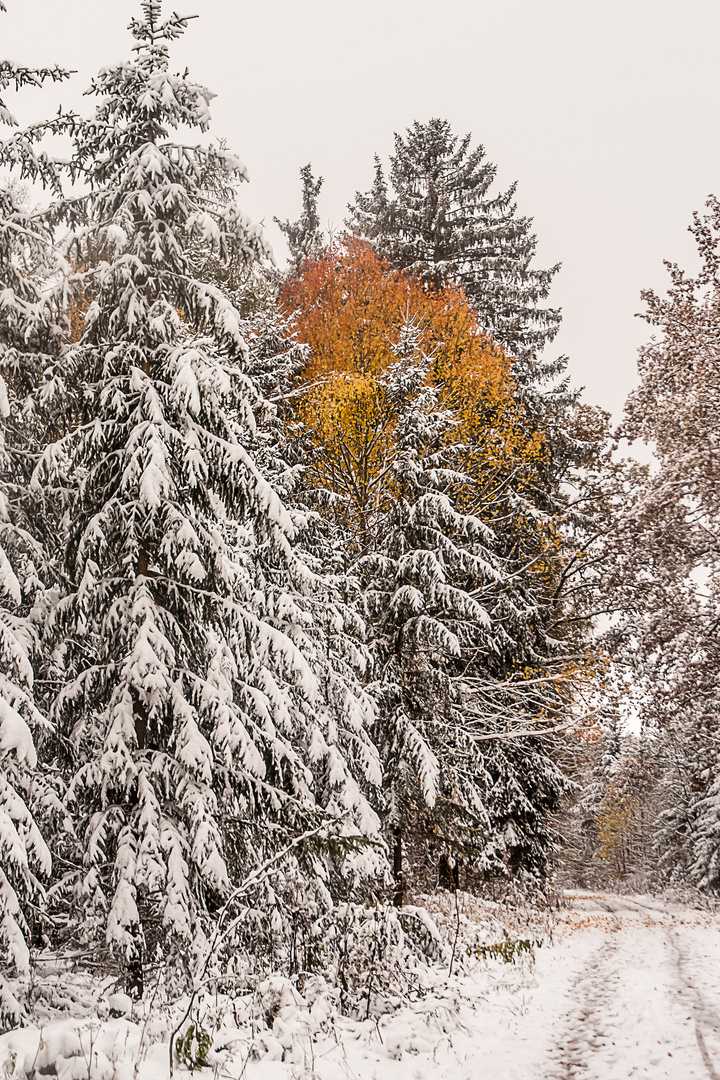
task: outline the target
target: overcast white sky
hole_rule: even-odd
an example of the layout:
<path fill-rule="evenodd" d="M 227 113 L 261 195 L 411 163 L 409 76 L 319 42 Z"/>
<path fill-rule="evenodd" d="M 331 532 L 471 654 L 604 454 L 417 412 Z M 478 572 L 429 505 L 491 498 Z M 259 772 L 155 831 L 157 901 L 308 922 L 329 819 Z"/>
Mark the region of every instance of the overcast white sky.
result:
<path fill-rule="evenodd" d="M 695 265 L 687 224 L 710 192 L 720 193 L 720 100 L 717 55 L 720 26 L 719 0 L 456 0 L 176 0 L 165 8 L 199 15 L 175 49 L 176 63 L 215 91 L 213 134 L 224 137 L 248 166 L 251 183 L 242 192 L 245 212 L 263 222 L 280 259 L 283 248 L 272 216 L 296 218 L 299 211 L 299 167 L 309 161 L 326 180 L 320 207 L 325 222 L 339 226 L 355 190 L 370 187 L 375 151 L 386 157 L 395 131 L 436 116 L 448 119 L 456 133 L 471 132 L 497 166 L 500 185 L 518 179 L 519 210 L 533 217 L 539 240 L 539 265 L 563 262 L 550 300 L 563 308 L 564 326 L 551 351 L 568 353 L 573 382 L 587 387 L 586 398 L 618 413 L 635 377 L 635 353 L 649 331 L 634 315 L 640 308 L 640 288 L 665 286 L 664 258 Z M 96 68 L 127 58 L 132 42 L 125 28 L 140 0 L 7 0 L 8 14 L 0 17 L 0 55 L 29 64 L 58 62 L 79 72 L 62 90 L 28 91 L 13 106 L 21 121 L 40 119 L 61 103 L 87 111 L 81 96 Z"/>

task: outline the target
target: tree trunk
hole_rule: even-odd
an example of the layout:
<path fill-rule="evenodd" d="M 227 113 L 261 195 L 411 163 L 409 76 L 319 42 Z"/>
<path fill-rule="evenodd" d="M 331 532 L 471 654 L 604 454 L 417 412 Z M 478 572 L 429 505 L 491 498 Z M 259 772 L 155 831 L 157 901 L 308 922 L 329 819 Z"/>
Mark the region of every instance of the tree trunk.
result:
<path fill-rule="evenodd" d="M 138 942 L 138 952 L 137 956 L 129 960 L 126 971 L 126 991 L 130 997 L 138 1001 L 142 1000 L 144 989 L 144 976 L 142 950 L 142 945 Z"/>
<path fill-rule="evenodd" d="M 399 826 L 394 828 L 393 872 L 395 884 L 393 898 L 393 902 L 396 907 L 403 907 L 405 890 L 404 885 L 403 858 L 403 842 L 402 831 Z"/>
<path fill-rule="evenodd" d="M 129 960 L 126 971 L 126 990 L 130 997 L 141 1001 L 144 990 L 144 975 L 142 929 L 138 926 L 136 942 L 136 955 Z M 133 691 L 133 709 L 135 730 L 138 750 L 142 750 L 146 747 L 147 741 L 148 711 L 145 704 L 137 692 Z M 140 541 L 136 570 L 136 577 L 147 577 L 150 561 L 150 554 L 149 549 L 145 541 Z"/>
<path fill-rule="evenodd" d="M 144 703 L 135 694 L 134 707 L 134 716 L 137 745 L 140 750 L 145 749 L 147 738 L 147 724 L 148 720 L 147 709 Z M 143 539 L 140 543 L 138 554 L 136 572 L 137 577 L 146 577 L 149 569 L 150 559 L 150 552 L 147 544 Z"/>
<path fill-rule="evenodd" d="M 438 868 L 438 883 L 440 887 L 452 891 L 457 890 L 459 886 L 459 860 L 456 859 L 452 860 L 447 854 L 443 853 L 440 857 Z"/>

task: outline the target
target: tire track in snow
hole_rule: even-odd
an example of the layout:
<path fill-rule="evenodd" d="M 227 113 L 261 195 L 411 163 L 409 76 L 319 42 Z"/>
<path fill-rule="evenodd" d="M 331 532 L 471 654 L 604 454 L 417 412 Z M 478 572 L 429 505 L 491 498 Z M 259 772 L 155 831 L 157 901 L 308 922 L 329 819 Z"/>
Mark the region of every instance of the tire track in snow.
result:
<path fill-rule="evenodd" d="M 587 1076 L 592 1057 L 606 1047 L 610 1039 L 607 1029 L 607 1013 L 610 999 L 615 991 L 619 972 L 611 967 L 612 944 L 607 940 L 596 952 L 583 972 L 572 983 L 568 997 L 578 1002 L 567 1015 L 564 1032 L 560 1036 L 555 1049 L 551 1054 L 550 1072 L 545 1073 L 546 1080 L 575 1080 Z"/>
<path fill-rule="evenodd" d="M 543 1080 L 627 1080 L 631 1077 L 674 1080 L 720 1080 L 720 1012 L 708 1002 L 691 973 L 692 963 L 702 963 L 697 941 L 690 941 L 690 956 L 686 956 L 670 913 L 630 898 L 603 895 L 584 898 L 582 910 L 605 915 L 604 940 L 591 955 L 583 971 L 572 982 L 566 994 L 568 1008 L 559 1021 L 555 1044 L 539 1073 Z"/>
<path fill-rule="evenodd" d="M 720 1029 L 720 1015 L 714 1007 L 708 1003 L 691 977 L 688 970 L 690 965 L 688 956 L 681 946 L 679 935 L 675 929 L 668 933 L 668 938 L 674 951 L 678 978 L 690 994 L 692 1001 L 692 1012 L 697 1044 L 710 1080 L 720 1080 L 720 1058 L 716 1052 L 714 1060 L 708 1045 L 717 1040 Z"/>
<path fill-rule="evenodd" d="M 692 1014 L 697 1045 L 704 1065 L 710 1080 L 720 1080 L 720 1053 L 711 1054 L 709 1046 L 720 1035 L 720 1012 L 709 1003 L 693 980 L 688 970 L 691 964 L 689 956 L 682 947 L 679 933 L 676 928 L 668 929 L 664 927 L 675 958 L 675 964 L 679 981 L 692 998 Z M 656 920 L 653 916 L 659 914 L 657 909 L 632 897 L 631 904 L 644 913 L 656 924 Z"/>

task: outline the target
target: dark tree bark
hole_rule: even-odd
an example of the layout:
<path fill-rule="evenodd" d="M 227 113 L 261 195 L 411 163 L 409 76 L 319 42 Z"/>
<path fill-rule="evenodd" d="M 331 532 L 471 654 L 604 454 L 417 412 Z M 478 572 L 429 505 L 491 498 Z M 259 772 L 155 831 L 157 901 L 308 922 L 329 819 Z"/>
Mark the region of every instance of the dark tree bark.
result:
<path fill-rule="evenodd" d="M 405 892 L 403 858 L 403 837 L 401 827 L 395 827 L 394 832 L 393 867 L 394 884 L 393 902 L 396 907 L 401 907 L 404 903 L 404 896 Z"/>

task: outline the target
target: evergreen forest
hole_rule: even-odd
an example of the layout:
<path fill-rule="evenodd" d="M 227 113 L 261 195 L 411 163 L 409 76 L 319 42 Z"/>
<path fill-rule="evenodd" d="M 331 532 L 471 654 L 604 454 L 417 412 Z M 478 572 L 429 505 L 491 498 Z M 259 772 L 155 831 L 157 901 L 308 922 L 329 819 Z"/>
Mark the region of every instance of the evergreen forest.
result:
<path fill-rule="evenodd" d="M 639 381 L 619 422 L 582 397 L 552 347 L 562 315 L 549 301 L 558 266 L 538 267 L 532 219 L 519 214 L 515 185 L 501 191 L 484 148 L 440 118 L 413 122 L 375 168 L 372 189 L 355 193 L 342 228 L 329 237 L 318 210 L 323 184 L 309 163 L 300 170 L 297 220 L 279 222 L 291 256 L 282 266 L 243 209 L 244 166 L 210 126 L 211 92 L 174 68 L 171 48 L 190 20 L 141 0 L 122 64 L 99 71 L 88 93 L 88 116 L 64 111 L 22 130 L 7 104 L 16 91 L 70 78 L 64 69 L 0 65 L 0 574 L 0 1014 L 7 1029 L 29 1021 L 40 954 L 52 953 L 111 977 L 121 1000 L 190 995 L 170 1042 L 170 1060 L 205 1065 L 200 1026 L 183 1028 L 202 986 L 223 991 L 278 971 L 302 988 L 320 976 L 337 987 L 341 1009 L 371 1015 L 372 995 L 399 985 L 406 958 L 444 949 L 426 910 L 429 896 L 484 898 L 507 909 L 550 907 L 565 887 L 716 895 L 720 878 L 720 204 L 713 196 L 691 222 L 701 268 L 694 276 L 670 264 L 666 292 L 642 294 L 648 339 L 639 356 Z M 627 452 L 635 441 L 653 449 L 651 466 Z M 47 148 L 58 136 L 71 148 L 61 160 Z"/>

